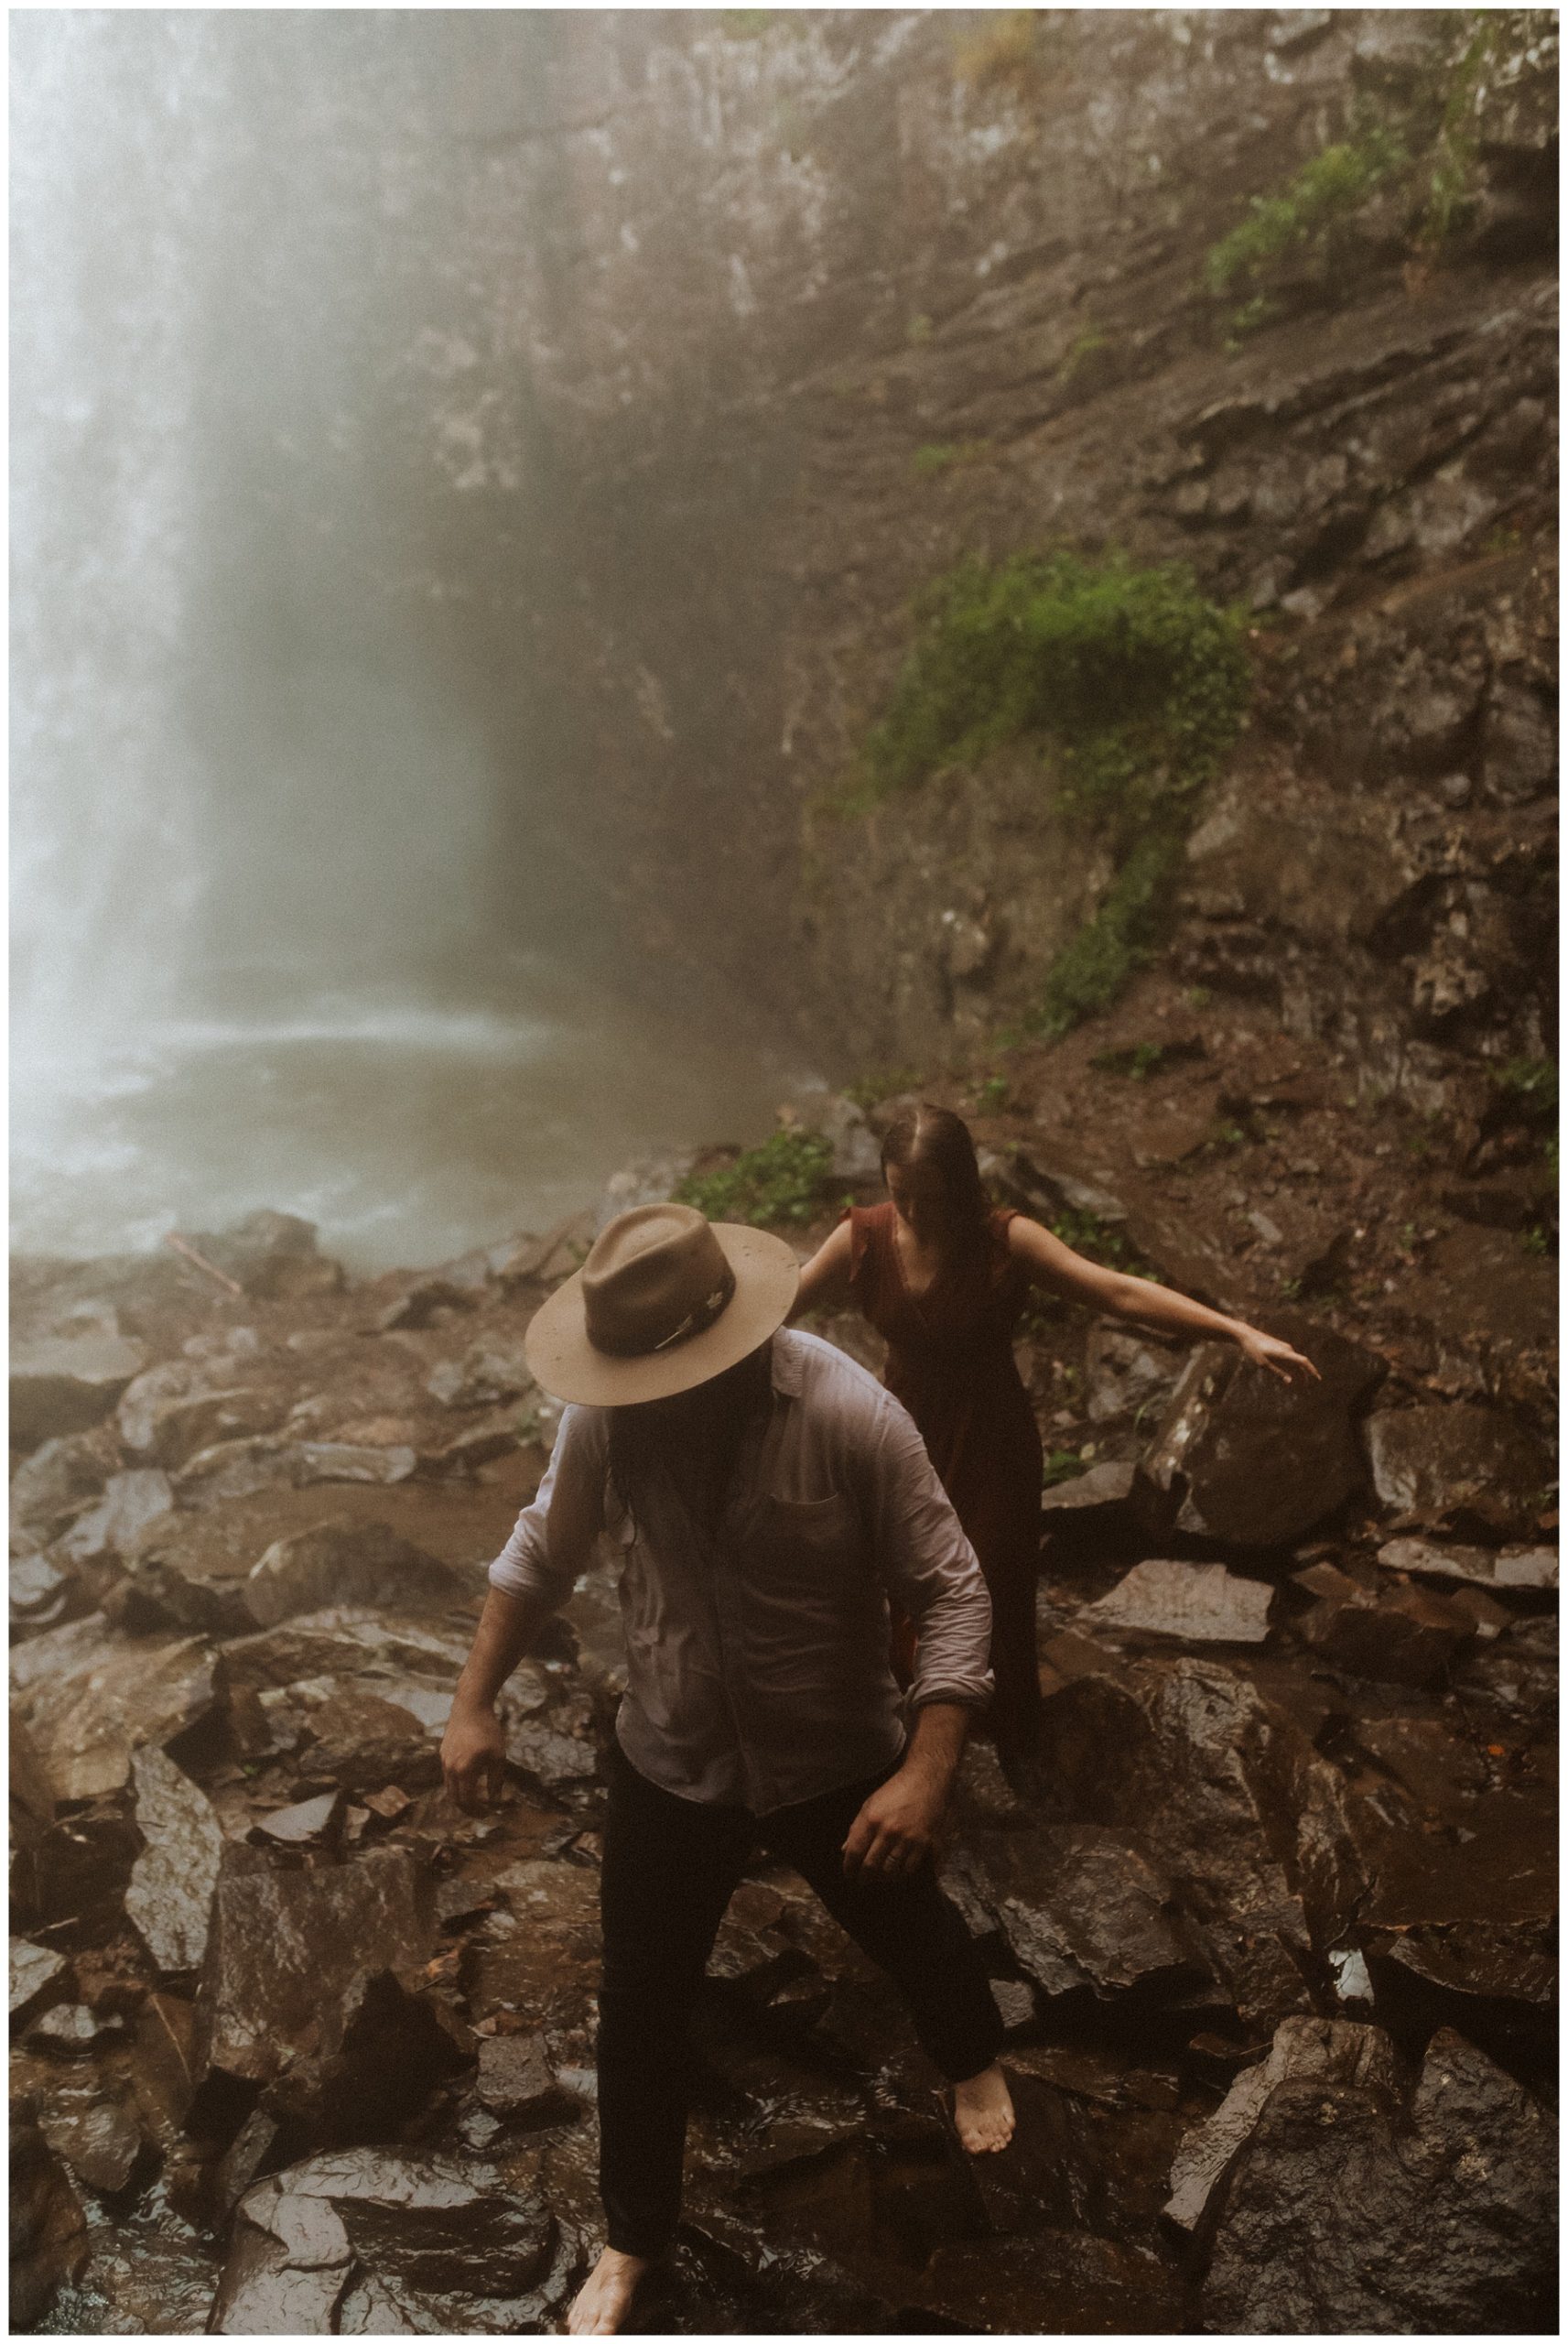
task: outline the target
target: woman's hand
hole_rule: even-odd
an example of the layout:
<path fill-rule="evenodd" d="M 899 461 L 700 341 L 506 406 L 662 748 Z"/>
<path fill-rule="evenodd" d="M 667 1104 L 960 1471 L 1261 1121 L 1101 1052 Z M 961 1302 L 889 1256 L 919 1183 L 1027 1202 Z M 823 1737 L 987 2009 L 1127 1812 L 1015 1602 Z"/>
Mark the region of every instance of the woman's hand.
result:
<path fill-rule="evenodd" d="M 1322 1379 L 1319 1372 L 1310 1360 L 1282 1340 L 1249 1326 L 1241 1325 L 1235 1339 L 1245 1358 L 1289 1384 Z"/>
<path fill-rule="evenodd" d="M 477 1704 L 454 1704 L 442 1742 L 440 1754 L 446 1790 L 456 1805 L 465 1812 L 477 1813 L 497 1802 L 504 1781 L 505 1749 L 503 1731 L 492 1707 Z"/>

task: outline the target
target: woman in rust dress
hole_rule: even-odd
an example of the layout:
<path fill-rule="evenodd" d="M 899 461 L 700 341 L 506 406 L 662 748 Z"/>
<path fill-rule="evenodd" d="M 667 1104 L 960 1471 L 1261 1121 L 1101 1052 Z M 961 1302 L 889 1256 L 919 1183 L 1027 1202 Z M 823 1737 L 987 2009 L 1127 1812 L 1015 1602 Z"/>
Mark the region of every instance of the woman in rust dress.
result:
<path fill-rule="evenodd" d="M 1033 1788 L 1041 1702 L 1034 1631 L 1044 1450 L 1032 1405 L 1012 1355 L 1013 1330 L 1033 1285 L 1153 1328 L 1234 1340 L 1248 1358 L 1288 1380 L 1317 1373 L 1309 1362 L 1282 1341 L 1153 1283 L 1106 1268 L 1076 1253 L 1028 1215 L 989 1206 L 968 1126 L 953 1112 L 923 1102 L 890 1127 L 881 1150 L 888 1201 L 849 1210 L 803 1271 L 795 1311 L 853 1299 L 889 1345 L 883 1381 L 911 1414 L 981 1566 L 993 1605 L 992 1665 L 997 1686 L 990 1720 L 1000 1761 L 1019 1787 Z"/>

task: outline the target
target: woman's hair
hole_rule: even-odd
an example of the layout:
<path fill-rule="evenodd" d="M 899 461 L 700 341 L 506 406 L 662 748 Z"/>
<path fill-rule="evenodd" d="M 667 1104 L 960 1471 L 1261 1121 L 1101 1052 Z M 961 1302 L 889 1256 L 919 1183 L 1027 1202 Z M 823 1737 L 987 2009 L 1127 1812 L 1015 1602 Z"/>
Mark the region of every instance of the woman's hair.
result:
<path fill-rule="evenodd" d="M 980 1255 L 989 1240 L 990 1207 L 981 1180 L 972 1136 L 965 1122 L 953 1111 L 922 1101 L 891 1124 L 881 1143 L 881 1160 L 884 1174 L 890 1167 L 926 1174 L 930 1183 L 934 1232 L 940 1253 L 961 1258 Z"/>

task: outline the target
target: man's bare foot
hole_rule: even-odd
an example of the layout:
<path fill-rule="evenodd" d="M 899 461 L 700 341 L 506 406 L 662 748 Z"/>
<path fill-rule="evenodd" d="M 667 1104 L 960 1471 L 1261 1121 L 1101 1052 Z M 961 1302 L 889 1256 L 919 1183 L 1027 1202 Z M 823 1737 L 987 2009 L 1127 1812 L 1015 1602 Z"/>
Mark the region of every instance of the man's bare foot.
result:
<path fill-rule="evenodd" d="M 1016 2121 L 1009 2086 L 1001 2067 L 995 2063 L 979 2075 L 952 2087 L 954 2122 L 962 2145 L 968 2154 L 993 2152 L 1006 2148 L 1013 2134 Z"/>
<path fill-rule="evenodd" d="M 639 2282 L 650 2267 L 650 2261 L 607 2247 L 572 2305 L 567 2323 L 568 2334 L 615 2334 L 621 2329 Z"/>

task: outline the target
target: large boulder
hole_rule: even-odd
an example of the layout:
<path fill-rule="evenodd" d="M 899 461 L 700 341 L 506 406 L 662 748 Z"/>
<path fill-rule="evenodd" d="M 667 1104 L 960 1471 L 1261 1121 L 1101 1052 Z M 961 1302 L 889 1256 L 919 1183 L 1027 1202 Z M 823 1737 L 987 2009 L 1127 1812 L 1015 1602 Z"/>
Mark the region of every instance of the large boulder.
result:
<path fill-rule="evenodd" d="M 1142 1844 L 1128 1834 L 1094 1826 L 1050 1827 L 1033 1836 L 1029 1880 L 1015 1859 L 1013 1875 L 1022 1893 L 1002 1897 L 997 1905 L 1000 1927 L 1021 1969 L 1051 1999 L 1088 1988 L 1097 1998 L 1109 1999 L 1135 1992 L 1146 2001 L 1166 1998 L 1211 1982 L 1209 1965 L 1199 1942 L 1179 1915 L 1172 1883 Z"/>
<path fill-rule="evenodd" d="M 81 1432 L 101 1422 L 113 1411 L 123 1392 L 146 1365 L 146 1352 L 141 1343 L 116 1334 L 93 1332 L 46 1338 L 19 1345 L 11 1355 L 9 1389 L 11 1445 L 15 1448 L 31 1451 L 46 1441 Z"/>
<path fill-rule="evenodd" d="M 1202 2305 L 1203 2326 L 1226 2334 L 1447 2333 L 1466 2334 L 1552 2332 L 1556 2262 L 1555 2131 L 1546 2111 L 1477 2047 L 1446 2028 L 1433 2038 L 1413 2092 L 1397 2099 L 1375 2078 L 1340 2081 L 1319 2075 L 1287 2076 L 1268 2092 L 1227 2179 Z"/>
<path fill-rule="evenodd" d="M 411 1975 L 432 1955 L 436 1932 L 434 1891 L 427 1871 L 405 1849 L 376 1850 L 351 1862 L 306 1871 L 274 1871 L 259 1853 L 230 1845 L 223 1850 L 207 1953 L 202 2000 L 210 2065 L 230 2075 L 266 2083 L 293 2062 L 337 2048 L 348 2024 L 350 2001 L 364 1978 L 387 1971 Z"/>
<path fill-rule="evenodd" d="M 103 1491 L 115 1461 L 113 1436 L 102 1430 L 68 1434 L 46 1440 L 24 1460 L 11 1479 L 10 1514 L 13 1532 L 24 1530 L 47 1542 Z"/>
<path fill-rule="evenodd" d="M 124 1447 L 142 1462 L 175 1471 L 203 1449 L 218 1443 L 269 1432 L 283 1419 L 287 1404 L 280 1394 L 232 1384 L 214 1386 L 210 1365 L 199 1360 L 178 1359 L 155 1366 L 135 1379 L 120 1398 L 116 1420 Z"/>
<path fill-rule="evenodd" d="M 1192 1356 L 1139 1470 L 1141 1495 L 1151 1520 L 1244 1548 L 1278 1546 L 1301 1537 L 1365 1486 L 1366 1466 L 1356 1428 L 1356 1412 L 1382 1373 L 1381 1364 L 1353 1344 L 1296 1314 L 1277 1312 L 1268 1318 L 1268 1331 L 1281 1335 L 1314 1362 L 1321 1381 L 1288 1384 L 1249 1363 L 1230 1345 L 1204 1344 Z"/>
<path fill-rule="evenodd" d="M 190 1241 L 197 1251 L 215 1267 L 240 1285 L 248 1296 L 273 1300 L 297 1300 L 339 1290 L 345 1282 L 341 1265 L 318 1253 L 316 1226 L 297 1216 L 263 1209 L 245 1217 L 220 1233 L 199 1233 Z"/>
<path fill-rule="evenodd" d="M 1366 1438 L 1373 1481 L 1379 1501 L 1409 1526 L 1433 1529 L 1445 1526 L 1503 1539 L 1521 1537 L 1534 1528 L 1553 1469 L 1540 1442 L 1495 1407 L 1457 1403 L 1375 1412 L 1367 1421 Z"/>

